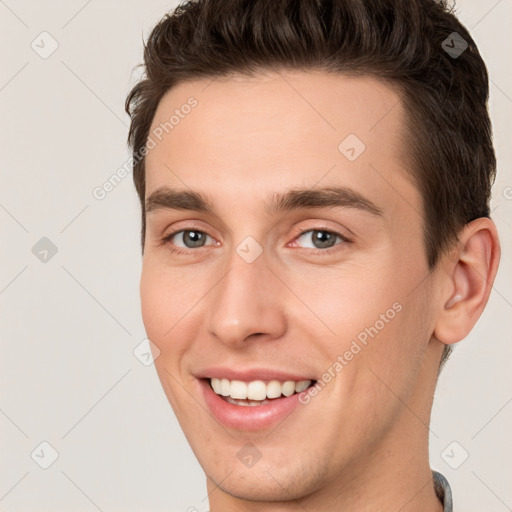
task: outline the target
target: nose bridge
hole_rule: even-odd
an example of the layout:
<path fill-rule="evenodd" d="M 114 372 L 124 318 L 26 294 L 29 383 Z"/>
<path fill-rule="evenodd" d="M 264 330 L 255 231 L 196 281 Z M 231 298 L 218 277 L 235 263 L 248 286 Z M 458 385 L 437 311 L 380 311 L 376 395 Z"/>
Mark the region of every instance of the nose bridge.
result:
<path fill-rule="evenodd" d="M 261 256 L 252 261 L 234 252 L 229 262 L 229 269 L 225 275 L 215 287 L 211 296 L 210 311 L 208 318 L 208 329 L 210 334 L 215 336 L 225 343 L 233 345 L 242 344 L 252 334 L 264 334 L 271 338 L 280 336 L 286 326 L 283 307 L 279 303 L 279 295 L 278 285 L 271 271 L 267 268 L 265 258 Z M 248 249 L 245 245 L 241 244 L 241 249 Z"/>

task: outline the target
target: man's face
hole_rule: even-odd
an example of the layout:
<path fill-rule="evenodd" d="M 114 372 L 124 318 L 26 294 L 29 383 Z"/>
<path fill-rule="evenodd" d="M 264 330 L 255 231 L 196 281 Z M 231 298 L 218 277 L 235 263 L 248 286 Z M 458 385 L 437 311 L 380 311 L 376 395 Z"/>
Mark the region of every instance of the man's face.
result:
<path fill-rule="evenodd" d="M 171 89 L 159 103 L 151 133 L 179 112 L 161 139 L 146 158 L 146 198 L 149 202 L 141 284 L 142 315 L 148 336 L 161 352 L 155 363 L 162 385 L 187 438 L 206 474 L 225 492 L 246 499 L 286 500 L 314 493 L 342 476 L 352 479 L 375 470 L 406 440 L 425 439 L 428 434 L 429 408 L 441 347 L 431 337 L 435 321 L 436 293 L 435 274 L 429 274 L 423 240 L 421 196 L 409 179 L 404 141 L 404 111 L 398 95 L 385 84 L 369 78 L 299 72 L 188 82 Z M 208 210 L 170 195 L 169 191 L 195 193 L 207 197 Z M 316 389 L 285 396 L 316 381 Z M 193 108 L 183 107 L 191 96 L 198 102 Z"/>

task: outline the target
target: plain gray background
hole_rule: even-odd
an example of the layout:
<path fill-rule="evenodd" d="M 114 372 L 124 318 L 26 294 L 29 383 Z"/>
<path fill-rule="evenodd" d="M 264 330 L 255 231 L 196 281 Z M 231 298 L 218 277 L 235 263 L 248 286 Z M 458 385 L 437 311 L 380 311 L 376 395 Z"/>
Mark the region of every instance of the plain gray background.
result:
<path fill-rule="evenodd" d="M 130 174 L 101 201 L 92 192 L 125 164 L 129 154 L 125 143 L 129 121 L 124 111 L 124 99 L 141 72 L 133 67 L 142 61 L 142 41 L 161 16 L 177 4 L 169 1 L 70 1 L 0 0 L 0 32 L 2 55 L 0 78 L 1 160 L 0 216 L 1 234 L 0 300 L 1 316 L 0 405 L 0 511 L 199 511 L 207 509 L 205 479 L 172 413 L 152 365 L 144 366 L 144 328 L 141 320 L 138 285 L 141 262 L 139 243 L 139 207 Z M 492 82 L 490 106 L 499 165 L 492 206 L 502 243 L 502 262 L 488 307 L 470 336 L 458 345 L 438 384 L 431 426 L 431 465 L 447 477 L 453 488 L 456 511 L 512 511 L 512 386 L 510 330 L 512 325 L 511 254 L 512 185 L 511 158 L 512 75 L 510 67 L 512 0 L 459 0 L 457 11 L 474 36 L 489 69 Z"/>

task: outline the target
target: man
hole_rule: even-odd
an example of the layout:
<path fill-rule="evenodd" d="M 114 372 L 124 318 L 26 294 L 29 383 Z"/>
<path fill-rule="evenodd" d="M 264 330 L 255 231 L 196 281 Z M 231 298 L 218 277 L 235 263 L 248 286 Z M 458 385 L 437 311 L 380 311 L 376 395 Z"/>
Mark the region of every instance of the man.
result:
<path fill-rule="evenodd" d="M 501 254 L 495 224 L 489 219 L 489 198 L 496 167 L 487 108 L 488 84 L 487 70 L 470 35 L 443 3 L 432 0 L 201 0 L 183 4 L 154 27 L 145 49 L 145 77 L 132 90 L 125 105 L 132 118 L 129 139 L 134 154 L 134 180 L 142 205 L 143 270 L 141 280 L 142 315 L 148 336 L 160 354 L 155 364 L 164 389 L 185 434 L 206 475 L 211 511 L 363 510 L 433 512 L 452 510 L 450 487 L 443 476 L 430 470 L 428 455 L 429 419 L 438 372 L 453 344 L 467 337 L 486 305 Z"/>

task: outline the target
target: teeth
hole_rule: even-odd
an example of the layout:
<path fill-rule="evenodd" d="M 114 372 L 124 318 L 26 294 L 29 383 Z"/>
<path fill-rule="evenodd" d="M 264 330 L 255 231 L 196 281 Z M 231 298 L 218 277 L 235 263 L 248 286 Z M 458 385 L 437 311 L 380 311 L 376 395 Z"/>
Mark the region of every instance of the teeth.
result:
<path fill-rule="evenodd" d="M 237 405 L 262 405 L 262 402 L 267 403 L 266 399 L 278 398 L 282 395 L 287 397 L 305 390 L 311 385 L 312 380 L 290 381 L 282 382 L 275 380 L 266 383 L 261 380 L 257 380 L 246 383 L 242 381 L 236 380 L 231 381 L 227 379 L 210 378 L 212 388 L 216 394 L 226 397 L 228 402 Z M 239 400 L 249 400 L 246 402 L 239 402 Z"/>
<path fill-rule="evenodd" d="M 266 384 L 262 381 L 253 381 L 248 384 L 247 389 L 247 397 L 253 400 L 260 400 L 258 401 L 264 400 L 267 396 L 267 388 Z"/>
<path fill-rule="evenodd" d="M 219 395 L 219 394 L 223 394 L 221 392 L 222 386 L 221 381 L 218 379 L 211 379 L 211 385 L 215 393 Z"/>
<path fill-rule="evenodd" d="M 266 393 L 268 398 L 277 398 L 281 396 L 281 384 L 280 382 L 276 380 L 271 380 L 267 385 L 267 393 Z"/>
<path fill-rule="evenodd" d="M 282 386 L 282 394 L 286 396 L 287 397 L 292 395 L 295 391 L 295 382 L 293 381 L 286 381 Z"/>
<path fill-rule="evenodd" d="M 248 398 L 247 395 L 247 391 L 248 391 L 246 383 L 240 381 L 235 380 L 231 382 L 231 388 L 229 394 L 230 398 L 239 399 L 244 399 Z"/>
<path fill-rule="evenodd" d="M 239 400 L 235 400 L 228 396 L 226 400 L 230 403 L 234 405 L 247 406 L 257 406 L 264 405 L 270 403 L 268 400 L 258 401 Z"/>
<path fill-rule="evenodd" d="M 310 386 L 311 382 L 312 381 L 300 381 L 295 383 L 295 392 L 298 393 L 299 393 L 305 390 Z"/>
<path fill-rule="evenodd" d="M 227 379 L 222 379 L 220 383 L 220 394 L 223 396 L 229 396 L 230 388 L 230 381 Z"/>

